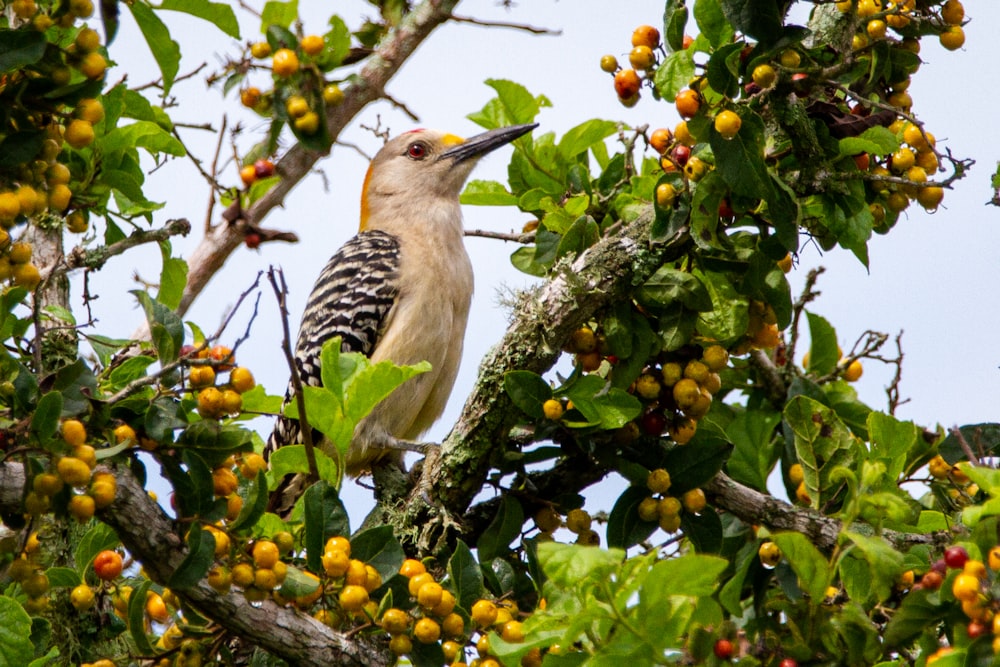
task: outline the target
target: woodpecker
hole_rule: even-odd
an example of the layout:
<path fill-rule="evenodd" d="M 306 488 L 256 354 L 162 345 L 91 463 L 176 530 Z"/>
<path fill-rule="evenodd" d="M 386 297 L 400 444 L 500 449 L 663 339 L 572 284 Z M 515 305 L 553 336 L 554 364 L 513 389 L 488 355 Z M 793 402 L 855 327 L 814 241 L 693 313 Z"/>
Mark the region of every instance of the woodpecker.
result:
<path fill-rule="evenodd" d="M 473 269 L 465 248 L 459 193 L 479 158 L 533 130 L 537 123 L 495 129 L 467 139 L 434 130 L 416 129 L 389 140 L 371 162 L 364 181 L 360 209 L 360 231 L 331 257 L 316 281 L 303 314 L 295 351 L 295 361 L 302 385 L 321 385 L 320 358 L 323 343 L 340 335 L 342 352 L 360 352 L 375 362 L 388 360 L 402 366 L 428 361 L 432 369 L 407 381 L 358 424 L 345 463 L 345 472 L 353 477 L 365 473 L 375 461 L 386 457 L 401 462 L 401 441 L 412 442 L 421 436 L 442 413 L 457 375 L 473 289 Z M 281 446 L 302 442 L 298 421 L 279 416 L 265 449 L 265 458 Z M 304 489 L 304 476 L 286 480 L 271 498 L 272 511 L 287 512 Z M 291 381 L 285 399 L 286 406 L 294 398 Z M 322 443 L 318 431 L 313 442 Z"/>

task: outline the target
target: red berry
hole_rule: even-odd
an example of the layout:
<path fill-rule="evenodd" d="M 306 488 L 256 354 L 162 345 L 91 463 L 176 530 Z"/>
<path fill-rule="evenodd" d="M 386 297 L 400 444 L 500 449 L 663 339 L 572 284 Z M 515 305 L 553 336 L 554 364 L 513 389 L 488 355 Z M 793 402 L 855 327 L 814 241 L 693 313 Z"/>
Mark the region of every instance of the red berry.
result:
<path fill-rule="evenodd" d="M 273 175 L 275 169 L 274 165 L 270 160 L 264 159 L 260 159 L 254 162 L 254 166 L 256 178 L 265 178 Z"/>
<path fill-rule="evenodd" d="M 730 219 L 734 217 L 735 213 L 730 204 L 728 198 L 723 198 L 719 206 L 719 213 L 720 217 Z"/>
<path fill-rule="evenodd" d="M 798 664 L 796 660 L 790 658 L 786 658 L 779 663 L 779 667 L 798 667 Z"/>
<path fill-rule="evenodd" d="M 930 569 L 944 576 L 947 572 L 947 566 L 944 559 L 938 559 L 932 564 Z"/>
<path fill-rule="evenodd" d="M 727 639 L 718 639 L 715 644 L 713 650 L 716 657 L 723 660 L 727 660 L 731 658 L 733 653 L 733 645 L 731 641 Z"/>
<path fill-rule="evenodd" d="M 666 419 L 662 412 L 655 411 L 651 411 L 644 414 L 641 419 L 641 424 L 642 430 L 645 434 L 653 436 L 658 436 L 662 435 L 666 428 Z"/>
<path fill-rule="evenodd" d="M 970 639 L 975 639 L 986 633 L 987 629 L 985 624 L 977 620 L 973 620 L 967 624 L 967 634 Z"/>
<path fill-rule="evenodd" d="M 678 166 L 683 167 L 686 165 L 690 157 L 691 153 L 690 147 L 681 144 L 676 146 L 673 150 L 671 154 L 674 161 Z"/>
<path fill-rule="evenodd" d="M 245 235 L 244 241 L 247 247 L 251 249 L 255 249 L 258 248 L 262 240 L 260 234 L 254 232 L 250 232 Z"/>
<path fill-rule="evenodd" d="M 947 567 L 954 569 L 961 569 L 969 559 L 968 553 L 964 547 L 956 545 L 946 549 L 944 553 L 944 560 Z"/>

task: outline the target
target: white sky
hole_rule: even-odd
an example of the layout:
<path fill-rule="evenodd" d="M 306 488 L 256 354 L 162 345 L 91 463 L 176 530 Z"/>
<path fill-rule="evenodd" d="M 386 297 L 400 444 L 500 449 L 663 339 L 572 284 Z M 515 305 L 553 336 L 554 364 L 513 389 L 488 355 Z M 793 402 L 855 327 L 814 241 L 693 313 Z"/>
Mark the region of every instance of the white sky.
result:
<path fill-rule="evenodd" d="M 916 114 L 953 154 L 977 160 L 971 175 L 946 194 L 942 208 L 932 217 L 914 205 L 889 235 L 870 242 L 870 272 L 845 250 L 824 254 L 806 245 L 791 279 L 796 294 L 809 267 L 827 267 L 819 286 L 823 295 L 811 308 L 833 322 L 845 351 L 865 329 L 904 334 L 903 396 L 911 399 L 897 415 L 931 427 L 997 420 L 998 351 L 989 332 L 997 329 L 998 211 L 983 204 L 991 197 L 989 180 L 1000 154 L 1000 125 L 995 121 L 998 97 L 989 72 L 994 60 L 993 28 L 1000 23 L 1000 4 L 983 0 L 967 0 L 966 47 L 952 54 L 925 37 L 921 57 L 925 60 L 910 89 Z M 631 110 L 617 103 L 610 77 L 597 67 L 601 54 L 612 53 L 625 63 L 635 25 L 662 23 L 663 0 L 611 3 L 595 0 L 522 2 L 508 12 L 492 0 L 468 0 L 457 7 L 460 15 L 561 29 L 562 36 L 535 36 L 519 31 L 452 23 L 433 33 L 387 88 L 419 116 L 421 125 L 469 136 L 481 130 L 464 116 L 479 109 L 494 92 L 481 82 L 488 78 L 512 79 L 554 102 L 540 114 L 538 131 L 562 133 L 584 120 L 596 117 L 671 128 L 679 119 L 671 104 L 655 102 L 648 94 Z M 296 318 L 323 263 L 357 229 L 359 193 L 367 162 L 353 149 L 338 147 L 321 164 L 329 190 L 318 175 L 305 180 L 265 222 L 266 227 L 294 230 L 302 240 L 298 245 L 267 244 L 258 251 L 239 249 L 186 316 L 207 331 L 214 331 L 224 313 L 260 271 L 272 264 L 284 267 L 291 290 L 290 310 Z M 507 261 L 515 246 L 478 238 L 467 241 L 478 281 L 462 369 L 446 414 L 427 436 L 439 442 L 454 421 L 472 385 L 479 360 L 506 329 L 508 313 L 497 304 L 499 292 L 532 283 Z M 154 281 L 160 269 L 158 250 L 128 253 L 92 280 L 99 334 L 128 336 L 142 317 L 123 290 L 133 270 Z M 147 177 L 149 198 L 168 203 L 156 220 L 187 216 L 196 231 L 174 245 L 182 256 L 196 245 L 210 190 L 187 160 L 177 160 Z M 274 300 L 265 292 L 252 337 L 238 355 L 271 393 L 282 393 L 287 379 Z M 250 133 L 266 129 L 258 117 L 241 107 L 235 92 L 224 100 L 198 77 L 173 89 L 181 105 L 171 112 L 175 120 L 219 126 L 223 113 L 243 121 Z M 223 55 L 236 53 L 226 36 L 189 17 L 162 12 L 183 52 L 182 75 L 205 61 L 214 69 Z M 126 74 L 134 86 L 156 78 L 155 65 L 124 7 L 122 28 L 110 54 L 120 65 L 108 74 L 111 82 Z M 375 125 L 377 114 L 394 135 L 416 125 L 385 102 L 368 107 L 341 137 L 373 155 L 381 142 L 359 125 Z M 353 29 L 374 9 L 363 1 L 300 2 L 305 32 L 322 33 L 332 5 Z M 466 207 L 466 228 L 517 231 L 528 217 L 513 209 Z M 863 400 L 876 408 L 885 406 L 884 389 L 893 371 L 868 364 L 857 387 Z M 507 148 L 484 160 L 472 177 L 506 181 Z M 370 503 L 370 493 L 348 481 L 344 492 L 355 527 Z M 182 136 L 201 160 L 211 160 L 216 135 L 189 130 Z M 259 40 L 254 19 L 241 13 L 244 40 Z M 592 496 L 587 509 L 610 509 L 615 494 Z M 229 342 L 244 331 L 239 317 L 230 331 Z M 230 165 L 224 180 L 237 183 L 236 167 Z M 258 86 L 266 89 L 270 77 L 261 73 Z M 245 136 L 241 147 L 249 147 L 256 137 Z M 260 425 L 265 438 L 271 424 Z"/>

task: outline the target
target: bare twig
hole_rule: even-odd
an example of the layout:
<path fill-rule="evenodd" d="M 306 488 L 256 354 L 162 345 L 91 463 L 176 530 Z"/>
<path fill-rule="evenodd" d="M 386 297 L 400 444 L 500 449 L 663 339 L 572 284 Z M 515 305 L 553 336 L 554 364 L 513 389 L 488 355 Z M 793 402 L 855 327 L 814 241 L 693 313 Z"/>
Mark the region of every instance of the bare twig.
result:
<path fill-rule="evenodd" d="M 382 97 L 392 104 L 394 106 L 405 114 L 414 122 L 420 122 L 420 118 L 404 103 L 394 97 L 383 91 Z"/>
<path fill-rule="evenodd" d="M 901 404 L 899 387 L 901 382 L 902 364 L 904 356 L 901 342 L 903 331 L 900 331 L 895 338 L 897 353 L 896 358 L 886 362 L 894 364 L 896 369 L 892 380 L 890 384 L 886 389 L 888 400 L 888 410 L 890 415 L 894 415 L 899 405 Z"/>
<path fill-rule="evenodd" d="M 217 180 L 218 161 L 220 156 L 228 123 L 228 116 L 224 114 L 222 120 L 222 124 L 219 131 L 219 135 L 211 165 L 211 170 L 209 174 L 203 174 L 209 183 L 210 187 L 209 199 L 205 218 L 204 229 L 206 233 L 211 229 L 211 222 L 216 201 L 216 192 L 222 189 Z M 201 170 L 200 163 L 196 160 L 197 167 Z"/>
<path fill-rule="evenodd" d="M 806 305 L 820 296 L 820 293 L 814 289 L 819 276 L 825 271 L 825 267 L 818 267 L 809 271 L 799 299 L 793 305 L 793 315 L 790 330 L 790 341 L 788 347 L 788 359 L 793 363 L 786 365 L 786 368 L 794 368 L 794 356 L 799 334 L 799 323 L 803 312 Z"/>
<path fill-rule="evenodd" d="M 964 452 L 971 465 L 979 465 L 980 457 L 973 450 L 961 431 L 958 427 L 952 427 L 948 432 L 955 438 L 963 452 Z"/>
<path fill-rule="evenodd" d="M 311 428 L 306 413 L 303 386 L 292 351 L 289 323 L 289 316 L 286 299 L 288 291 L 282 270 L 273 266 L 268 269 L 267 275 L 278 303 L 283 335 L 282 347 L 290 372 L 290 379 L 298 412 L 299 427 L 310 471 L 310 483 L 319 479 L 318 466 L 316 460 Z"/>
<path fill-rule="evenodd" d="M 529 244 L 535 241 L 535 232 L 521 233 L 509 233 L 495 232 L 487 230 L 465 230 L 464 235 L 470 237 L 477 237 L 494 239 L 519 243 L 522 244 Z"/>
<path fill-rule="evenodd" d="M 558 36 L 562 34 L 561 30 L 537 27 L 532 25 L 508 22 L 491 21 L 452 14 L 452 20 L 461 23 L 465 23 L 485 27 L 491 27 L 511 29 L 523 31 L 534 34 Z"/>

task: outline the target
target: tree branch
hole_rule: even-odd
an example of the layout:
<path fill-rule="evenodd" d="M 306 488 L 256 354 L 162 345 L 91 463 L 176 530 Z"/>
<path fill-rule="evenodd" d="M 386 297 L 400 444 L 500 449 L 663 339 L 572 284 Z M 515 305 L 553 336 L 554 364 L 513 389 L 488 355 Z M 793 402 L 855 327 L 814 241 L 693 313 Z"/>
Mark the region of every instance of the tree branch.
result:
<path fill-rule="evenodd" d="M 353 635 L 337 632 L 295 609 L 282 607 L 269 600 L 259 605 L 250 604 L 240 592 L 218 593 L 204 579 L 193 587 L 174 591 L 194 608 L 226 630 L 295 665 L 322 667 L 334 665 L 385 667 L 394 664 L 396 659 L 385 646 L 364 635 Z M 116 497 L 111 506 L 98 512 L 98 518 L 113 528 L 130 554 L 142 563 L 145 573 L 155 582 L 166 585 L 187 554 L 187 546 L 176 531 L 176 525 L 149 496 L 141 484 L 126 470 L 112 470 L 117 480 Z M 17 463 L 0 464 L 0 511 L 7 513 L 24 512 L 21 494 L 25 481 L 23 465 Z"/>
<path fill-rule="evenodd" d="M 809 508 L 796 507 L 772 496 L 762 493 L 740 484 L 723 473 L 718 473 L 703 489 L 716 507 L 727 511 L 747 523 L 763 525 L 772 530 L 799 532 L 807 536 L 819 550 L 829 553 L 833 550 L 844 527 L 839 520 L 825 516 Z M 941 547 L 951 543 L 955 536 L 946 531 L 927 533 L 904 533 L 883 528 L 880 535 L 896 549 L 902 551 L 919 544 Z M 850 529 L 860 533 L 872 534 L 872 528 L 864 524 L 852 524 Z"/>

